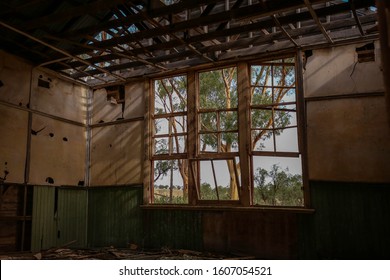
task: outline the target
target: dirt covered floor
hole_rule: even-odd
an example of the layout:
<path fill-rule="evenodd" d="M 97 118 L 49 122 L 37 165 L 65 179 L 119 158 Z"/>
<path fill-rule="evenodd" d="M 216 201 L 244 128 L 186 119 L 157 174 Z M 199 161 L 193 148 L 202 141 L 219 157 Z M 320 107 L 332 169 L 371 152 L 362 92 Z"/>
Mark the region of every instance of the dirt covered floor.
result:
<path fill-rule="evenodd" d="M 55 248 L 39 252 L 18 252 L 4 253 L 0 252 L 0 260 L 199 260 L 248 259 L 255 259 L 251 256 L 224 255 L 186 250 L 171 250 L 167 248 L 163 248 L 160 250 L 151 250 L 147 251 L 134 248 L 122 248 L 106 247 L 108 248 L 90 249 L 81 249 L 59 248 Z"/>

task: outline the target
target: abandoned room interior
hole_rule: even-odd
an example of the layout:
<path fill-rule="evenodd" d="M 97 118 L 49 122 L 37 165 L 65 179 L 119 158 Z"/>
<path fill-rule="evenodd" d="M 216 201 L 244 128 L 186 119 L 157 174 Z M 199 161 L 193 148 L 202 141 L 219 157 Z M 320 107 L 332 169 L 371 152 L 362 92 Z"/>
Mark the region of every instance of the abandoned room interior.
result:
<path fill-rule="evenodd" d="M 182 250 L 264 259 L 389 259 L 390 253 L 390 2 L 381 0 L 201 0 L 195 1 L 169 0 L 14 0 L 0 3 L 0 255 L 43 252 L 56 248 L 81 249 L 114 248 L 138 251 L 157 250 Z"/>

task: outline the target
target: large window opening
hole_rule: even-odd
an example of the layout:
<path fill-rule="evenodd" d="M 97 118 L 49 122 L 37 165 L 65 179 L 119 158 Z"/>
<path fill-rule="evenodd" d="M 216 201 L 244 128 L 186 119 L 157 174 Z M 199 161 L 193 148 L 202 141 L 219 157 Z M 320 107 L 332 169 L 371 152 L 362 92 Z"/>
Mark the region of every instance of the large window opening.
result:
<path fill-rule="evenodd" d="M 186 76 L 177 76 L 154 81 L 153 112 L 152 119 L 153 125 L 152 136 L 153 140 L 152 159 L 153 178 L 152 183 L 151 194 L 153 203 L 188 203 L 188 163 L 186 151 L 187 151 L 187 83 Z"/>
<path fill-rule="evenodd" d="M 152 142 L 150 203 L 159 204 L 228 204 L 268 206 L 299 207 L 304 206 L 303 195 L 302 155 L 298 139 L 300 135 L 298 103 L 295 58 L 285 58 L 276 60 L 248 65 L 247 72 L 244 67 L 229 67 L 200 72 L 191 78 L 191 85 L 187 85 L 187 77 L 183 75 L 153 80 L 153 95 L 151 104 Z"/>
<path fill-rule="evenodd" d="M 204 159 L 199 161 L 200 180 L 199 197 L 200 200 L 211 201 L 215 200 L 218 201 L 223 201 L 238 200 L 239 191 L 236 198 L 232 192 L 232 183 L 236 186 L 240 186 L 240 182 L 238 170 L 239 163 L 238 158 L 228 158 L 226 159 Z"/>
<path fill-rule="evenodd" d="M 292 206 L 303 206 L 303 194 L 302 165 L 298 142 L 297 99 L 294 58 L 290 58 L 251 65 L 251 103 L 250 107 L 251 119 L 251 131 L 252 195 L 253 205 Z"/>
<path fill-rule="evenodd" d="M 199 122 L 198 129 L 198 157 L 209 160 L 205 161 L 199 161 L 197 165 L 199 173 L 200 195 L 199 199 L 204 200 L 239 200 L 239 194 L 239 162 L 230 158 L 238 155 L 238 114 L 237 67 L 226 68 L 203 72 L 199 73 L 199 93 L 198 95 L 199 105 L 197 117 Z M 222 158 L 231 157 L 227 159 L 215 160 Z M 213 195 L 205 195 L 210 192 Z"/>

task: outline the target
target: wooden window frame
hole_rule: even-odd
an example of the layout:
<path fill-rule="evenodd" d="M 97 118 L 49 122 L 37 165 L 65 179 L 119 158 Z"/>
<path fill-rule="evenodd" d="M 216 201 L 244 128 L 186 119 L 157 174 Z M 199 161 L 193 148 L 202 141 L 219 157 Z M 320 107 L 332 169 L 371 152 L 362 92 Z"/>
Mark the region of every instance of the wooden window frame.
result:
<path fill-rule="evenodd" d="M 305 123 L 305 109 L 303 93 L 303 81 L 301 51 L 278 58 L 296 57 L 294 63 L 287 63 L 286 66 L 295 66 L 295 86 L 281 87 L 295 89 L 295 102 L 285 102 L 285 105 L 294 105 L 297 119 L 296 124 L 285 128 L 296 128 L 298 136 L 298 152 L 277 151 L 275 144 L 275 151 L 252 151 L 251 131 L 255 129 L 251 125 L 251 110 L 259 110 L 280 105 L 280 103 L 262 105 L 250 103 L 250 90 L 252 86 L 251 75 L 251 66 L 259 64 L 270 64 L 269 60 L 242 62 L 232 65 L 227 65 L 223 68 L 237 67 L 237 95 L 238 101 L 237 108 L 217 109 L 199 108 L 199 73 L 221 69 L 222 67 L 206 69 L 201 71 L 189 71 L 175 76 L 187 76 L 187 110 L 183 112 L 176 112 L 157 117 L 162 118 L 172 118 L 176 116 L 187 116 L 187 130 L 182 136 L 186 136 L 187 150 L 183 153 L 155 154 L 151 151 L 150 156 L 149 184 L 150 190 L 149 194 L 153 198 L 153 162 L 156 160 L 187 159 L 188 165 L 188 205 L 197 206 L 240 206 L 257 208 L 253 204 L 253 195 L 254 189 L 253 178 L 253 156 L 301 157 L 304 200 L 304 206 L 299 208 L 307 208 L 311 205 L 309 200 L 306 138 Z M 200 200 L 199 186 L 200 182 L 200 161 L 213 161 L 227 159 L 235 159 L 239 158 L 241 173 L 238 187 L 240 191 L 239 200 Z M 238 133 L 238 150 L 233 152 L 222 152 L 219 147 L 216 152 L 200 152 L 200 135 L 211 133 L 219 134 L 228 132 Z M 205 131 L 200 129 L 200 114 L 215 111 L 217 115 L 226 111 L 232 111 L 237 112 L 237 130 L 227 131 L 221 130 L 217 122 L 216 131 Z M 149 144 L 154 150 L 154 121 L 156 117 L 154 111 L 155 89 L 155 81 L 163 79 L 168 77 L 158 77 L 150 80 L 149 117 L 150 125 Z M 277 208 L 289 209 L 297 207 L 275 206 L 262 206 L 270 209 Z M 271 84 L 272 89 L 280 87 Z M 148 203 L 153 203 L 153 199 L 149 198 Z M 177 206 L 186 206 L 187 204 L 181 204 Z M 163 137 L 163 134 L 156 137 Z M 173 136 L 168 133 L 168 137 Z"/>

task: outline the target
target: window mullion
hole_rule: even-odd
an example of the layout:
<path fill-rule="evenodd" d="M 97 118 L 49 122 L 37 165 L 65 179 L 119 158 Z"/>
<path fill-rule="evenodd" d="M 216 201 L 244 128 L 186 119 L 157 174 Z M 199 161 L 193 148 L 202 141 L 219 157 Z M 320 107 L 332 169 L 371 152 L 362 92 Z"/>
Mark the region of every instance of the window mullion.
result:
<path fill-rule="evenodd" d="M 197 134 L 199 121 L 198 123 L 196 114 L 197 110 L 197 100 L 196 95 L 197 85 L 197 81 L 195 72 L 191 71 L 187 73 L 187 141 L 187 156 L 189 160 L 188 192 L 188 198 L 189 204 L 194 205 L 196 204 L 199 197 L 198 174 L 199 168 L 197 162 L 192 161 L 196 156 L 199 145 L 199 138 Z"/>
<path fill-rule="evenodd" d="M 239 154 L 241 173 L 241 193 L 240 200 L 242 205 L 246 206 L 250 206 L 251 197 L 250 192 L 251 186 L 250 157 L 249 151 L 250 147 L 251 140 L 250 119 L 250 108 L 249 104 L 250 96 L 250 80 L 249 71 L 247 63 L 239 63 L 237 69 L 237 76 L 238 106 L 237 115 L 238 113 L 238 124 Z"/>
<path fill-rule="evenodd" d="M 217 151 L 218 153 L 222 152 L 221 149 L 221 137 L 220 120 L 220 111 L 217 111 Z"/>

